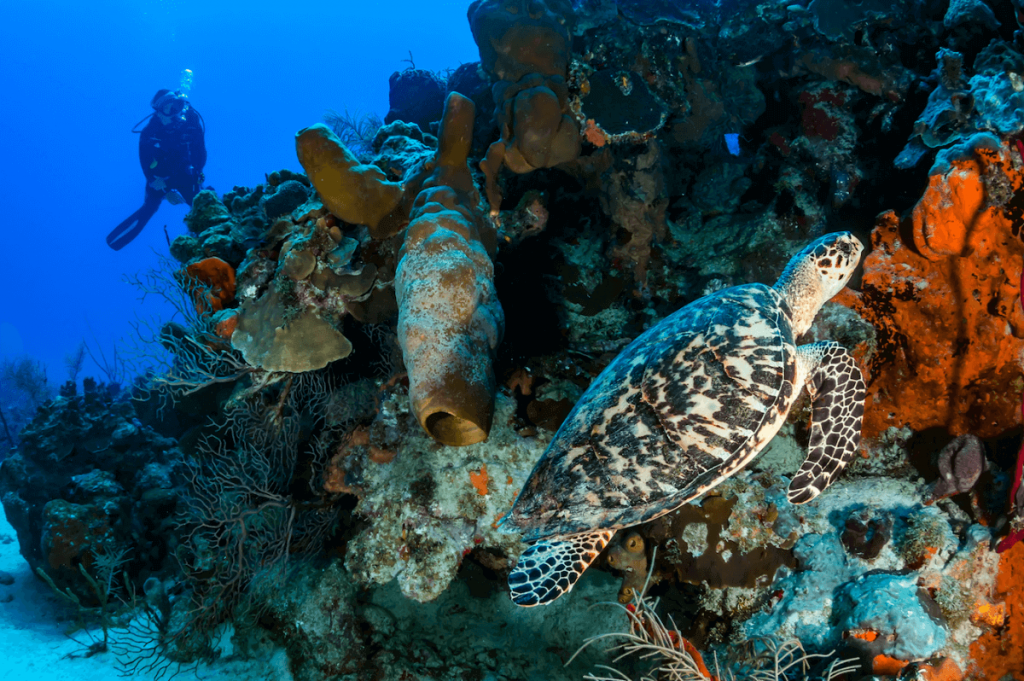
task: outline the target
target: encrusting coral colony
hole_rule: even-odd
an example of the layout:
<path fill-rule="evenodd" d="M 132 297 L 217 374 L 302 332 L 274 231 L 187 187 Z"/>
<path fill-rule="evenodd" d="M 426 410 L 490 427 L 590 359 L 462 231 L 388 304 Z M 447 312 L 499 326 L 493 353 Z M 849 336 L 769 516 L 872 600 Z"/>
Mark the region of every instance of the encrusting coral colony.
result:
<path fill-rule="evenodd" d="M 31 568 L 108 631 L 111 654 L 131 672 L 213 661 L 230 644 L 236 655 L 283 649 L 290 678 L 409 680 L 831 678 L 1024 680 L 1024 448 L 1022 444 L 1024 208 L 1024 10 L 1018 0 L 729 0 L 689 3 L 654 0 L 474 0 L 467 16 L 481 59 L 444 75 L 409 68 L 391 77 L 391 112 L 374 136 L 358 144 L 320 123 L 297 132 L 295 149 L 304 173 L 281 169 L 255 188 L 200 192 L 170 250 L 176 263 L 164 284 L 140 280 L 147 292 L 176 296 L 181 318 L 158 326 L 148 353 L 165 358 L 126 390 L 88 380 L 42 407 L 0 469 L 1 501 Z"/>

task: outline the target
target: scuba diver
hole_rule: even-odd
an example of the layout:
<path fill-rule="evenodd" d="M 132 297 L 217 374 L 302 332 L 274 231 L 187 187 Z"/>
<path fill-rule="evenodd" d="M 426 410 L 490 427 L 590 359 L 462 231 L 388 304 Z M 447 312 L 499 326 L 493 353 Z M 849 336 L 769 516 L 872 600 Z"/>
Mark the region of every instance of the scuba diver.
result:
<path fill-rule="evenodd" d="M 200 114 L 189 103 L 183 92 L 160 89 L 150 102 L 154 112 L 134 126 L 132 132 L 140 132 L 139 154 L 141 166 L 146 179 L 145 198 L 142 207 L 118 225 L 107 237 L 107 244 L 115 250 L 120 250 L 138 236 L 165 198 L 173 205 L 186 203 L 190 206 L 204 179 L 203 169 L 207 157 L 204 138 L 205 124 Z M 148 119 L 148 124 L 140 131 L 137 127 Z"/>

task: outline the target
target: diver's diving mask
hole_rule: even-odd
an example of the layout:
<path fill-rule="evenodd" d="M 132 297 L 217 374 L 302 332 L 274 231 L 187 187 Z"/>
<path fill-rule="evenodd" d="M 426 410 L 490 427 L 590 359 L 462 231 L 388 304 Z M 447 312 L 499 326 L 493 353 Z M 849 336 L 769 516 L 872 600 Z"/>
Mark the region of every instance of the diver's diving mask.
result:
<path fill-rule="evenodd" d="M 168 92 L 152 102 L 152 106 L 165 124 L 173 122 L 184 122 L 188 105 L 186 96 L 179 91 Z"/>

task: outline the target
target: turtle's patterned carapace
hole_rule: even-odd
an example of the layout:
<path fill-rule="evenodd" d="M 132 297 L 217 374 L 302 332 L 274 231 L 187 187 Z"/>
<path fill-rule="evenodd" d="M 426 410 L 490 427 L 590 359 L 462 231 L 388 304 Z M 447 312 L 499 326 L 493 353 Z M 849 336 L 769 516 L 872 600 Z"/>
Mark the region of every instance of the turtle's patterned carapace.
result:
<path fill-rule="evenodd" d="M 818 239 L 793 258 L 774 288 L 754 283 L 722 290 L 696 301 L 674 313 L 636 339 L 594 380 L 554 437 L 502 524 L 504 530 L 521 533 L 531 545 L 509 577 L 513 600 L 522 605 L 544 604 L 567 592 L 616 531 L 654 519 L 699 496 L 747 465 L 777 433 L 805 384 L 814 401 L 809 455 L 790 485 L 789 499 L 796 504 L 811 500 L 833 481 L 859 446 L 865 387 L 859 368 L 843 346 L 827 341 L 796 347 L 795 338 L 806 331 L 821 305 L 843 288 L 860 259 L 862 246 L 851 234 L 838 232 Z"/>

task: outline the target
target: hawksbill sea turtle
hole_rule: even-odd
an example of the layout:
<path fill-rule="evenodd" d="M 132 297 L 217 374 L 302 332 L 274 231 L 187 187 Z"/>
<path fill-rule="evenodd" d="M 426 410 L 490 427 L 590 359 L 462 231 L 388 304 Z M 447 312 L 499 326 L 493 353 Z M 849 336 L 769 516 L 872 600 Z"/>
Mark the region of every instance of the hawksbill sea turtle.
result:
<path fill-rule="evenodd" d="M 788 487 L 788 501 L 798 504 L 812 500 L 834 481 L 859 447 L 866 386 L 858 365 L 847 350 L 833 340 L 795 346 L 795 339 L 807 331 L 821 306 L 844 288 L 864 252 L 862 244 L 849 232 L 839 232 L 818 238 L 792 258 L 775 285 L 749 284 L 724 289 L 690 303 L 642 334 L 613 360 L 584 393 L 554 437 L 499 526 L 506 533 L 521 533 L 529 545 L 508 577 L 512 600 L 523 607 L 550 603 L 569 590 L 618 530 L 653 520 L 698 497 L 746 466 L 778 432 L 804 386 L 813 400 L 808 456 Z"/>

